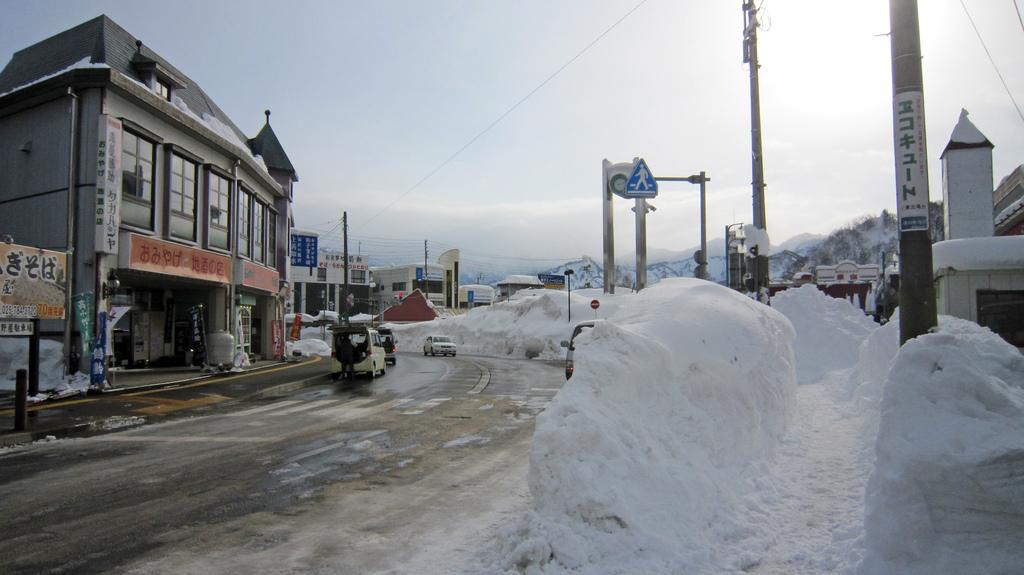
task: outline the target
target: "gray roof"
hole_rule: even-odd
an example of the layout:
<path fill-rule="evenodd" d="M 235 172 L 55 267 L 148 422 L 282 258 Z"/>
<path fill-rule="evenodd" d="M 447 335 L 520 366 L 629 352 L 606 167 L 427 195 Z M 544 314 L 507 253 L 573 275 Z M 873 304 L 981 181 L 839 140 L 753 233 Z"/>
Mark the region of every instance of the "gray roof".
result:
<path fill-rule="evenodd" d="M 93 64 L 102 63 L 130 78 L 142 81 L 132 59 L 154 62 L 184 84 L 173 92 L 187 104 L 191 111 L 201 117 L 205 114 L 215 117 L 234 131 L 240 141 L 247 142 L 247 137 L 198 85 L 145 45 L 141 45 L 141 55 L 137 57 L 137 39 L 105 15 L 101 15 L 49 38 L 16 52 L 0 74 L 0 94 L 64 70 L 88 57 Z"/>
<path fill-rule="evenodd" d="M 265 110 L 266 122 L 264 126 L 256 136 L 248 141 L 252 152 L 261 156 L 268 169 L 287 172 L 297 181 L 298 175 L 269 123 L 270 110 Z"/>

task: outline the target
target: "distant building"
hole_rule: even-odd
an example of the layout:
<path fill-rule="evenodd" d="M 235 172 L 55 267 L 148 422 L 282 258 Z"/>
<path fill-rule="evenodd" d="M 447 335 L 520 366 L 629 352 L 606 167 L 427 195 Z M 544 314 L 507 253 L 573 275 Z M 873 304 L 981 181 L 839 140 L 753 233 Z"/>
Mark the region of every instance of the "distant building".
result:
<path fill-rule="evenodd" d="M 288 303 L 290 311 L 316 315 L 321 311 L 335 311 L 343 315 L 347 308 L 343 303 L 345 298 L 344 254 L 336 250 L 317 249 L 317 263 L 315 267 L 289 265 L 292 282 L 291 297 Z M 349 254 L 349 262 L 348 293 L 352 303 L 347 309 L 349 315 L 378 313 L 380 307 L 371 287 L 372 281 L 367 256 Z M 293 235 L 319 236 L 314 232 L 293 230 Z"/>
<path fill-rule="evenodd" d="M 282 281 L 287 279 L 288 238 L 294 184 L 299 178 L 268 121 L 255 138 L 248 138 L 196 82 L 107 17 L 100 16 L 16 52 L 0 73 L 0 192 L 0 234 L 9 234 L 20 244 L 70 251 L 69 264 L 74 283 L 67 290 L 76 310 L 123 311 L 114 327 L 109 349 L 117 366 L 188 363 L 199 319 L 207 332 L 219 332 L 217 342 L 233 341 L 234 348 L 261 358 L 284 355 Z M 44 321 L 42 331 L 49 335 L 69 331 L 72 345 L 64 354 L 87 356 L 97 322 L 76 321 L 72 313 L 67 321 Z M 241 73 L 238 62 L 221 62 L 257 92 L 270 81 L 256 73 Z M 77 364 L 87 370 L 87 360 Z"/>
<path fill-rule="evenodd" d="M 994 192 L 995 214 L 994 223 L 996 235 L 1024 235 L 1024 165 L 1020 165 L 1001 181 Z"/>
<path fill-rule="evenodd" d="M 494 302 L 495 288 L 491 286 L 475 284 L 465 284 L 459 286 L 459 307 L 463 308 L 485 306 L 490 305 Z M 471 291 L 473 300 L 471 306 L 469 301 Z"/>
<path fill-rule="evenodd" d="M 381 322 L 386 323 L 408 323 L 430 321 L 439 317 L 434 305 L 417 288 L 411 293 L 405 296 L 402 301 L 388 308 L 383 312 Z"/>
<path fill-rule="evenodd" d="M 861 283 L 870 283 L 878 280 L 880 273 L 880 266 L 873 264 L 858 264 L 849 260 L 844 260 L 833 266 L 823 265 L 817 266 L 815 270 L 815 282 L 819 285 Z"/>
<path fill-rule="evenodd" d="M 507 300 L 518 291 L 525 289 L 543 288 L 544 285 L 537 276 L 523 275 L 510 275 L 496 284 L 499 291 L 499 297 Z"/>
<path fill-rule="evenodd" d="M 993 235 L 993 177 L 992 154 L 993 144 L 969 121 L 967 110 L 962 110 L 960 117 L 940 158 L 942 163 L 943 205 L 945 228 L 945 240 L 978 237 L 989 237 Z"/>
<path fill-rule="evenodd" d="M 1017 347 L 1024 349 L 1024 235 L 942 241 L 933 245 L 934 278 L 938 313 L 966 319 L 987 327 Z"/>
<path fill-rule="evenodd" d="M 381 301 L 384 309 L 398 303 L 414 291 L 417 290 L 436 306 L 442 306 L 444 301 L 444 269 L 441 265 L 431 264 L 427 266 L 425 274 L 423 265 L 409 264 L 408 265 L 385 267 L 373 267 L 372 272 L 376 286 L 375 297 Z"/>

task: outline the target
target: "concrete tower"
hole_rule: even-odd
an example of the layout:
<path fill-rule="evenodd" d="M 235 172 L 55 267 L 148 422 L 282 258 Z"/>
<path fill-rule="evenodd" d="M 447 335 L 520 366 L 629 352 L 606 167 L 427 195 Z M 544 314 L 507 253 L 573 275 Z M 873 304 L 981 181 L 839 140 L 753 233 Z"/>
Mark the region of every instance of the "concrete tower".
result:
<path fill-rule="evenodd" d="M 993 145 L 968 118 L 968 112 L 962 109 L 959 120 L 941 156 L 945 228 L 945 240 L 978 237 L 989 237 L 994 235 L 993 211 L 993 174 L 992 153 Z"/>

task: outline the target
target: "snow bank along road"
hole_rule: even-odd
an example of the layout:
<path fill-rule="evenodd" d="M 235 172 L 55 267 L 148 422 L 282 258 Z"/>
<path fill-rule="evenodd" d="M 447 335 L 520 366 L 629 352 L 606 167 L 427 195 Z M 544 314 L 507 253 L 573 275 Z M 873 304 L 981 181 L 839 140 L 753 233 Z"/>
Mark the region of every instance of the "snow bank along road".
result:
<path fill-rule="evenodd" d="M 383 378 L 315 387 L 294 395 L 226 406 L 215 413 L 84 439 L 62 440 L 0 451 L 0 519 L 2 571 L 30 573 L 51 572 L 223 573 L 228 572 L 437 572 L 476 548 L 487 534 L 480 528 L 522 511 L 528 499 L 525 479 L 534 418 L 564 383 L 561 363 L 476 357 L 428 358 L 404 353 Z"/>

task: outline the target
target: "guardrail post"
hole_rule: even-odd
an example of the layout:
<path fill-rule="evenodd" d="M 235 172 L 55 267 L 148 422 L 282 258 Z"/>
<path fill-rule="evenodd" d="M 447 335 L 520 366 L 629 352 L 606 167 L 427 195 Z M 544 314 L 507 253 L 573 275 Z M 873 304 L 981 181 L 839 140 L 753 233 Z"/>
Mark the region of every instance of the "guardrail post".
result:
<path fill-rule="evenodd" d="M 15 420 L 14 427 L 14 431 L 24 431 L 27 426 L 27 407 L 28 385 L 28 374 L 26 369 L 18 369 L 16 374 Z"/>

